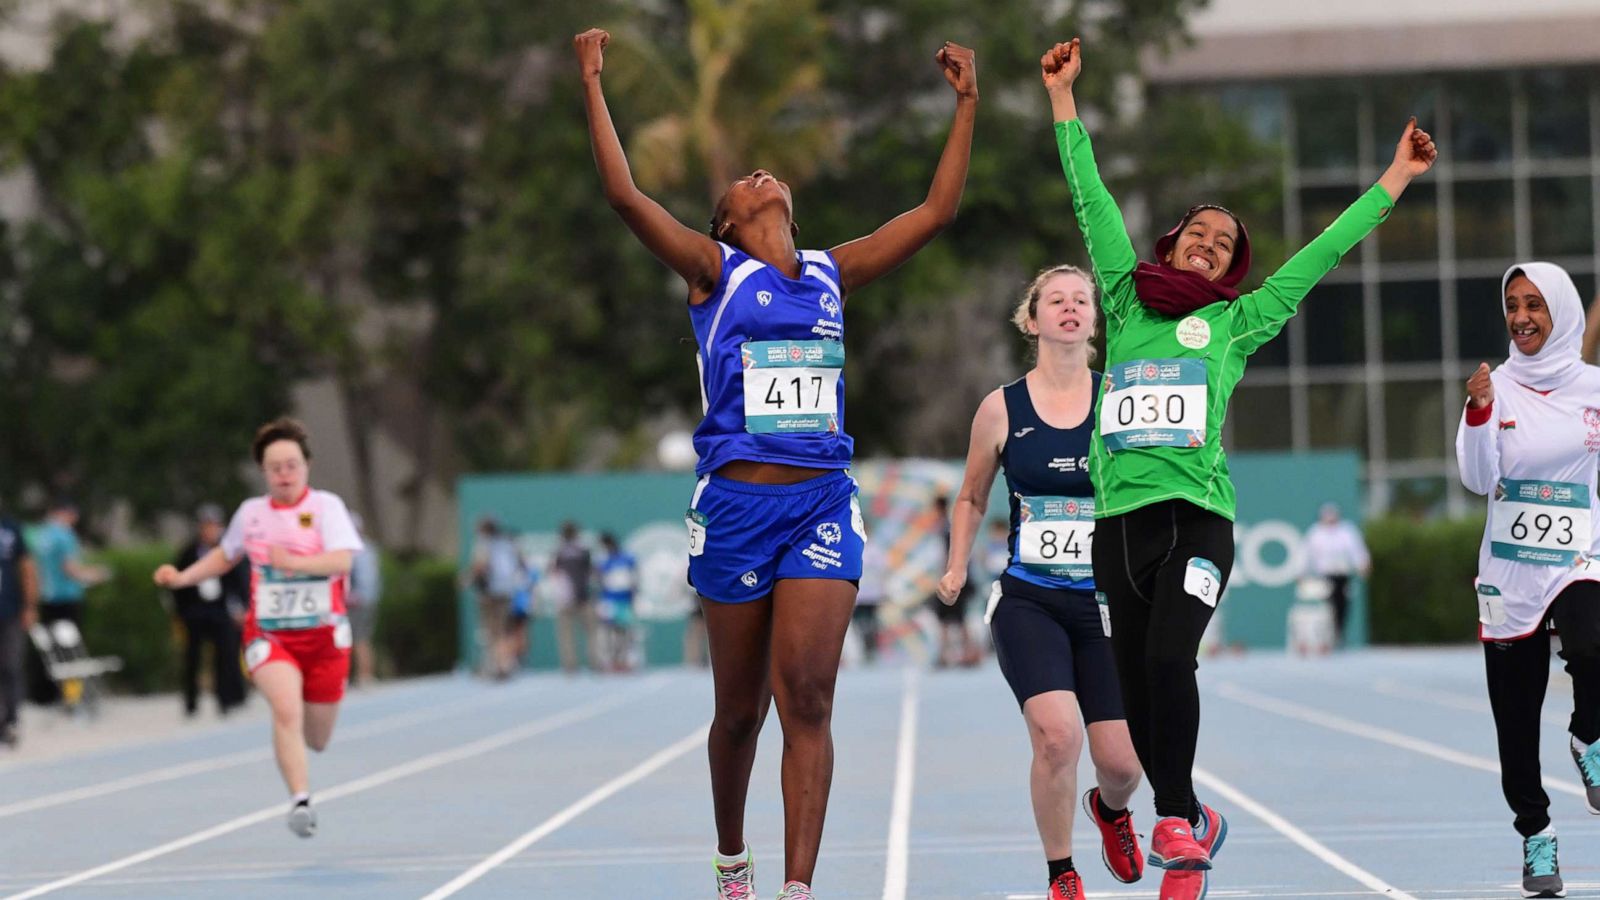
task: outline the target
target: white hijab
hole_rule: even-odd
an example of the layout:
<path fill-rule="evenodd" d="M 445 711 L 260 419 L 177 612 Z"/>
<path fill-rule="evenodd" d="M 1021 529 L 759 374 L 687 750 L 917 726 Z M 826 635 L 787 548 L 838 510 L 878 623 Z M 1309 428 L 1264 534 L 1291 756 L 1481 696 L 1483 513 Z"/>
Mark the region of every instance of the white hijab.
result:
<path fill-rule="evenodd" d="M 1505 291 L 1515 272 L 1528 278 L 1544 297 L 1552 322 L 1552 330 L 1538 352 L 1530 356 L 1517 349 L 1514 343 L 1509 344 L 1509 359 L 1498 368 L 1520 384 L 1538 391 L 1547 391 L 1567 385 L 1586 369 L 1580 353 L 1586 316 L 1577 289 L 1568 273 L 1557 265 L 1546 262 L 1529 262 L 1512 266 L 1502 278 L 1501 302 L 1503 316 Z"/>

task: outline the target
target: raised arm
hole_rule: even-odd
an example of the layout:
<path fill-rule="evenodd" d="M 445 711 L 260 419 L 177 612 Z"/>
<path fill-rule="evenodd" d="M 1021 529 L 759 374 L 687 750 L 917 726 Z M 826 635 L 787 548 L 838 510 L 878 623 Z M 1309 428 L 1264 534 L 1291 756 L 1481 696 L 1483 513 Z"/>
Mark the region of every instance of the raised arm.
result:
<path fill-rule="evenodd" d="M 978 96 L 974 53 L 970 49 L 948 42 L 935 55 L 946 80 L 956 92 L 957 100 L 953 121 L 927 197 L 921 204 L 889 221 L 870 234 L 835 247 L 831 251 L 838 264 L 843 291 L 848 293 L 867 284 L 897 267 L 912 256 L 953 221 L 957 214 L 968 170 Z"/>
<path fill-rule="evenodd" d="M 1041 76 L 1050 99 L 1059 154 L 1072 196 L 1073 209 L 1091 259 L 1095 277 L 1102 289 L 1102 307 L 1108 316 L 1119 321 L 1136 300 L 1132 279 L 1137 257 L 1118 206 L 1100 178 L 1089 137 L 1078 116 L 1072 87 L 1082 68 L 1080 40 L 1076 38 L 1069 42 L 1056 44 L 1041 58 Z"/>
<path fill-rule="evenodd" d="M 1008 426 L 1003 392 L 995 389 L 980 405 L 973 422 L 962 486 L 953 509 L 946 570 L 939 582 L 937 590 L 942 603 L 951 604 L 958 597 L 968 577 L 968 565 L 974 538 L 984 518 L 991 489 L 998 470 L 1000 452 Z"/>
<path fill-rule="evenodd" d="M 1468 400 L 1458 431 L 1456 445 L 1458 468 L 1463 485 L 1476 494 L 1489 495 L 1499 480 L 1498 457 L 1498 429 L 1493 426 L 1493 389 L 1489 366 L 1481 364 L 1467 382 Z"/>
<path fill-rule="evenodd" d="M 611 36 L 601 29 L 591 29 L 574 37 L 574 47 L 581 73 L 583 94 L 593 152 L 607 201 L 649 251 L 683 278 L 688 286 L 691 304 L 704 301 L 714 291 L 721 269 L 722 257 L 720 248 L 709 236 L 687 227 L 639 189 L 633 181 L 626 157 L 610 116 L 601 85 L 604 49 Z"/>
<path fill-rule="evenodd" d="M 1237 341 L 1247 353 L 1259 348 L 1277 334 L 1312 288 L 1341 261 L 1343 256 L 1363 239 L 1387 217 L 1395 202 L 1413 179 L 1428 171 L 1437 158 L 1437 149 L 1429 134 L 1419 129 L 1414 116 L 1408 123 L 1397 146 L 1394 160 L 1376 184 L 1346 210 L 1319 235 L 1297 253 L 1255 291 L 1240 297 L 1233 308 L 1243 327 L 1236 330 Z"/>

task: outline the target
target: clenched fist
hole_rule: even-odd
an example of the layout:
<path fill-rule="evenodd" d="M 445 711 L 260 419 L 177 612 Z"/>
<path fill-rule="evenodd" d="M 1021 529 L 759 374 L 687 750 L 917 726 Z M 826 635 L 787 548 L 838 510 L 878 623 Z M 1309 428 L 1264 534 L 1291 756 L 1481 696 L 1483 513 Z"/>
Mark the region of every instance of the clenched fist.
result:
<path fill-rule="evenodd" d="M 1493 389 L 1489 366 L 1485 363 L 1481 363 L 1479 367 L 1468 380 L 1466 384 L 1470 406 L 1475 409 L 1480 409 L 1490 406 L 1493 401 Z"/>
<path fill-rule="evenodd" d="M 573 43 L 580 70 L 580 74 L 585 80 L 598 77 L 603 69 L 603 51 L 610 39 L 609 33 L 601 29 L 592 28 L 574 37 Z"/>
<path fill-rule="evenodd" d="M 936 59 L 946 80 L 961 98 L 976 98 L 978 93 L 976 83 L 975 55 L 973 50 L 948 41 L 936 53 Z"/>

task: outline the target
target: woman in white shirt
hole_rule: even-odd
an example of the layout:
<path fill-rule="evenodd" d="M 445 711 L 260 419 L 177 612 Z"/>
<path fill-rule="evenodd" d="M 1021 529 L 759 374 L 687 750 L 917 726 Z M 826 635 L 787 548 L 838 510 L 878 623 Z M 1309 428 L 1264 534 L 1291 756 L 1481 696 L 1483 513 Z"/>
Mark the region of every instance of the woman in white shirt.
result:
<path fill-rule="evenodd" d="M 1493 370 L 1483 363 L 1467 382 L 1468 401 L 1458 433 L 1457 454 L 1463 485 L 1489 498 L 1488 519 L 1480 550 L 1476 585 L 1490 696 L 1498 737 L 1503 789 L 1524 842 L 1523 896 L 1564 897 L 1539 761 L 1540 714 L 1548 682 L 1551 629 L 1560 632 L 1562 656 L 1573 683 L 1575 709 L 1570 724 L 1571 754 L 1587 789 L 1589 812 L 1600 815 L 1600 559 L 1600 534 L 1594 514 L 1600 434 L 1600 369 L 1583 363 L 1580 351 L 1585 313 L 1570 275 L 1553 263 L 1531 262 L 1511 267 L 1502 280 L 1503 311 L 1511 342 L 1508 360 Z"/>

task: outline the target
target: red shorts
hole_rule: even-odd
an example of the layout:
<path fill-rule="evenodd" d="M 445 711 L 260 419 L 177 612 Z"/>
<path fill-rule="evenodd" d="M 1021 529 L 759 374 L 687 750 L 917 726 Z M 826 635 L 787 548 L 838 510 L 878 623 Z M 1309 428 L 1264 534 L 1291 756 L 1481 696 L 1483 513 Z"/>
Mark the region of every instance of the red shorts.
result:
<path fill-rule="evenodd" d="M 348 623 L 311 629 L 276 631 L 263 631 L 252 622 L 247 623 L 244 633 L 244 659 L 247 670 L 253 674 L 262 666 L 272 662 L 286 662 L 296 667 L 301 673 L 303 681 L 302 700 L 312 703 L 338 703 L 343 696 L 350 666 L 350 636 Z"/>

